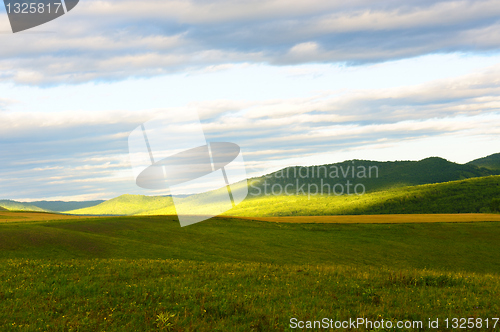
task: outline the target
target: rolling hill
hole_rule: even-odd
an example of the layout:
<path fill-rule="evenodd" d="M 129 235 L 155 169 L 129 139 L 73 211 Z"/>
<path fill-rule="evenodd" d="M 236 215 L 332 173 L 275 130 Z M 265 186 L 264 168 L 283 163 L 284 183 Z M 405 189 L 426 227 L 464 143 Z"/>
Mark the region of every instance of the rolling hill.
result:
<path fill-rule="evenodd" d="M 234 208 L 223 214 L 231 216 L 252 216 L 256 217 L 273 216 L 309 216 L 332 215 L 369 214 L 420 213 L 463 213 L 496 212 L 500 210 L 498 202 L 500 198 L 500 176 L 490 176 L 435 184 L 399 187 L 358 195 L 313 195 L 249 196 L 244 201 Z M 69 212 L 75 214 L 100 215 L 127 214 L 134 215 L 175 215 L 176 211 L 171 199 L 167 197 L 155 197 L 128 195 L 123 195 L 94 207 Z M 190 196 L 181 200 L 181 204 L 185 205 L 194 214 L 208 214 L 203 209 L 203 203 L 208 200 L 216 202 L 215 196 L 220 195 L 222 191 L 213 192 Z"/>
<path fill-rule="evenodd" d="M 154 196 L 131 195 L 125 194 L 107 201 L 95 206 L 69 211 L 67 213 L 85 215 L 132 215 L 145 214 L 149 211 L 153 211 L 168 206 L 173 206 L 172 197 Z"/>
<path fill-rule="evenodd" d="M 471 164 L 457 164 L 438 157 L 432 157 L 417 161 L 405 161 L 383 162 L 360 160 L 352 160 L 334 164 L 304 167 L 299 166 L 286 168 L 264 176 L 250 179 L 251 185 L 249 189 L 252 196 L 262 196 L 265 192 L 266 185 L 270 189 L 276 184 L 276 188 L 288 186 L 289 192 L 298 192 L 302 185 L 314 184 L 319 187 L 327 186 L 331 188 L 337 184 L 344 184 L 348 181 L 355 185 L 359 183 L 363 184 L 366 192 L 372 192 L 397 187 L 445 182 L 500 174 L 500 167 L 498 170 L 481 167 Z"/>
<path fill-rule="evenodd" d="M 289 167 L 267 175 L 248 180 L 249 194 L 246 200 L 237 207 L 230 210 L 226 214 L 242 216 L 309 215 L 379 213 L 453 213 L 449 208 L 452 204 L 449 197 L 459 197 L 454 194 L 446 198 L 450 190 L 458 192 L 460 196 L 468 197 L 473 204 L 455 204 L 453 211 L 485 212 L 491 210 L 493 196 L 483 197 L 480 191 L 499 196 L 496 192 L 484 191 L 481 187 L 492 185 L 497 189 L 496 176 L 500 171 L 471 164 L 457 164 L 438 157 L 432 157 L 417 161 L 380 162 L 361 160 L 352 160 L 335 164 L 305 167 Z M 123 195 L 92 207 L 69 211 L 73 214 L 104 215 L 172 215 L 177 213 L 170 197 L 160 197 Z M 200 203 L 217 202 L 217 195 L 226 195 L 224 189 L 182 198 L 182 204 L 188 207 L 193 214 L 202 214 L 207 213 Z M 350 184 L 352 192 L 356 185 L 362 184 L 362 188 L 366 195 L 335 195 L 340 193 L 340 188 L 347 194 L 347 180 Z M 443 183 L 444 187 L 434 187 L 438 194 L 422 193 L 431 187 L 414 187 L 433 183 Z M 420 204 L 415 200 L 405 200 L 401 197 L 416 192 L 418 197 L 426 197 Z M 483 180 L 465 185 L 449 182 L 483 177 Z M 396 208 L 396 200 L 403 200 L 412 207 Z M 321 194 L 321 188 L 331 195 L 315 195 L 316 191 Z M 439 211 L 440 204 L 446 204 L 446 210 Z M 314 189 L 313 195 L 309 197 L 307 188 Z M 495 155 L 491 155 L 488 160 L 495 160 Z M 238 186 L 243 186 L 245 182 L 240 182 Z M 466 191 L 474 187 L 474 192 Z M 429 202 L 428 197 L 433 197 Z"/>
<path fill-rule="evenodd" d="M 483 167 L 492 170 L 496 170 L 496 171 L 500 170 L 500 153 L 497 153 L 486 157 L 477 159 L 466 164 L 468 165 L 472 165 L 480 167 Z"/>
<path fill-rule="evenodd" d="M 29 203 L 23 203 L 11 200 L 0 200 L 0 207 L 1 207 L 7 210 L 14 211 L 29 211 L 44 212 L 49 211 Z"/>
<path fill-rule="evenodd" d="M 309 216 L 332 215 L 383 214 L 416 214 L 439 213 L 459 213 L 500 212 L 500 176 L 490 176 L 442 183 L 403 187 L 359 195 L 350 195 L 334 196 L 328 195 L 302 196 L 272 196 L 249 198 L 224 214 L 235 216 Z"/>

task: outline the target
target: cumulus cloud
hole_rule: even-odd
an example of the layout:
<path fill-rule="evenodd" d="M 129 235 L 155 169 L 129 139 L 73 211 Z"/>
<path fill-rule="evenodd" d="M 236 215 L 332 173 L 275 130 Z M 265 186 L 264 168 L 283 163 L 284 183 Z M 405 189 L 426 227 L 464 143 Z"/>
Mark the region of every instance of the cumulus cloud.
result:
<path fill-rule="evenodd" d="M 120 80 L 130 77 L 147 77 L 194 69 L 200 69 L 239 63 L 265 63 L 281 65 L 316 62 L 358 64 L 378 62 L 442 52 L 480 52 L 499 51 L 500 8 L 495 0 L 477 1 L 458 0 L 444 1 L 387 1 L 375 3 L 370 1 L 271 0 L 249 1 L 168 1 L 148 0 L 139 2 L 106 0 L 83 1 L 72 11 L 61 18 L 33 30 L 55 32 L 45 34 L 21 33 L 13 35 L 0 34 L 2 46 L 0 50 L 0 80 L 33 85 L 86 82 L 96 80 Z M 7 31 L 8 27 L 3 21 L 1 28 Z"/>

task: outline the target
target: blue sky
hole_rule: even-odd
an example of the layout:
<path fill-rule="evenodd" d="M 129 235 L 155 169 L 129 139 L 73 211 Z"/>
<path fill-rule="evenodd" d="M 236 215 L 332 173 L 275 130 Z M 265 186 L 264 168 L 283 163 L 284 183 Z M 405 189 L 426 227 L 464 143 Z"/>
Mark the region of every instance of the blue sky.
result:
<path fill-rule="evenodd" d="M 500 151 L 498 140 L 500 132 L 500 6 L 494 1 L 293 1 L 147 1 L 83 1 L 72 11 L 59 19 L 25 32 L 12 35 L 4 8 L 0 9 L 0 197 L 23 200 L 55 199 L 72 200 L 105 199 L 124 194 L 164 194 L 140 189 L 135 185 L 128 157 L 127 135 L 141 123 L 166 112 L 177 112 L 181 117 L 188 109 L 199 112 L 207 140 L 235 142 L 241 146 L 249 175 L 257 175 L 286 166 L 331 163 L 353 158 L 377 160 L 416 160 L 431 156 L 439 156 L 462 163 Z"/>

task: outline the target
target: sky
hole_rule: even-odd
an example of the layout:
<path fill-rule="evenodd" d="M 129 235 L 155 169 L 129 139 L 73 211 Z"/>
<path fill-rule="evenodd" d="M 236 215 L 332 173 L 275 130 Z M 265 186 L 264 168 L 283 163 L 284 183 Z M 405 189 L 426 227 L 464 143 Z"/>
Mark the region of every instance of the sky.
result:
<path fill-rule="evenodd" d="M 13 34 L 4 7 L 0 4 L 0 199 L 33 200 L 80 200 L 109 199 L 123 194 L 164 195 L 166 190 L 145 190 L 136 185 L 129 158 L 128 135 L 141 124 L 163 114 L 173 114 L 181 118 L 192 111 L 198 114 L 207 142 L 234 142 L 240 146 L 248 176 L 258 176 L 290 165 L 317 165 L 356 159 L 384 161 L 415 160 L 436 156 L 460 163 L 500 152 L 500 8 L 497 1 L 315 1 L 282 0 L 250 1 L 103 1 L 85 0 L 64 16 L 33 29 Z"/>

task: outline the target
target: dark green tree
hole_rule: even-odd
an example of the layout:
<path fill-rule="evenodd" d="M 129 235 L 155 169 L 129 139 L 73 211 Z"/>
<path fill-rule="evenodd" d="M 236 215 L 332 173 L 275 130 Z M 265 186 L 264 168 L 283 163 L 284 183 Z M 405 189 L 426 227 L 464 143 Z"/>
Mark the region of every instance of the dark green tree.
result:
<path fill-rule="evenodd" d="M 491 204 L 490 202 L 490 207 L 492 212 L 500 212 L 500 198 L 496 198 L 492 199 Z"/>

